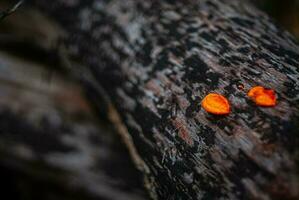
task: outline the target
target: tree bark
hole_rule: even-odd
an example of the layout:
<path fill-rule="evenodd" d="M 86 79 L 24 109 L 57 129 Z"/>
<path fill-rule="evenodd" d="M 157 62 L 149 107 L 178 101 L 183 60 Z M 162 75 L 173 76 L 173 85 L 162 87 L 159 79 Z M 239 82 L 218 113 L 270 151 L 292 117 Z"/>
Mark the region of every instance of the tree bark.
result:
<path fill-rule="evenodd" d="M 298 165 L 299 145 L 298 121 L 299 109 L 299 45 L 291 35 L 277 27 L 270 18 L 246 1 L 229 0 L 221 1 L 212 0 L 158 1 L 129 0 L 124 2 L 120 0 L 94 0 L 84 1 L 54 0 L 50 2 L 45 0 L 38 0 L 33 3 L 56 22 L 64 32 L 59 41 L 61 57 L 70 70 L 81 80 L 89 97 L 100 110 L 106 109 L 107 114 L 123 137 L 136 164 L 145 176 L 145 183 L 153 199 L 299 199 Z M 225 95 L 231 103 L 232 111 L 228 116 L 214 116 L 207 113 L 201 108 L 200 103 L 204 96 L 211 92 L 215 92 Z M 258 107 L 247 98 L 246 93 L 252 86 L 261 85 L 275 90 L 278 96 L 278 105 L 272 108 Z"/>

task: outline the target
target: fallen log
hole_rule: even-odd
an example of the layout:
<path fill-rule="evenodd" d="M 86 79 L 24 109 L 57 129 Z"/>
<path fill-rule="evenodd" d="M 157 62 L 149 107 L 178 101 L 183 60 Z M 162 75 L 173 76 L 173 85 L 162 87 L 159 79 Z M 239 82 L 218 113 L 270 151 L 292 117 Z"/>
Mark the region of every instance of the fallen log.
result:
<path fill-rule="evenodd" d="M 291 35 L 277 27 L 270 18 L 246 1 L 228 0 L 224 1 L 208 0 L 163 1 L 121 0 L 102 1 L 98 0 L 83 1 L 55 0 L 51 1 L 39 0 L 32 3 L 57 23 L 63 31 L 59 41 L 61 56 L 65 64 L 82 82 L 89 97 L 100 110 L 106 109 L 107 114 L 123 137 L 137 166 L 145 175 L 145 182 L 153 199 L 299 199 L 298 165 L 299 141 L 298 125 L 299 105 L 299 45 Z M 233 111 L 227 116 L 214 116 L 207 113 L 201 108 L 200 103 L 204 96 L 211 92 L 216 92 L 228 97 Z M 261 85 L 275 90 L 278 96 L 278 104 L 272 108 L 258 107 L 247 98 L 246 93 L 252 86 Z"/>

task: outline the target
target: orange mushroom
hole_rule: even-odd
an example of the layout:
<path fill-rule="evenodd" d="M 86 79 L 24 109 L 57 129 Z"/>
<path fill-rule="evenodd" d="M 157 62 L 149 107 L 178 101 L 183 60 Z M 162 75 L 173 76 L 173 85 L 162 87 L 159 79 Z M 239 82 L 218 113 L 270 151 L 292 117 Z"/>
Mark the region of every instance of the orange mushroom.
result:
<path fill-rule="evenodd" d="M 270 89 L 265 89 L 264 87 L 260 86 L 256 86 L 252 88 L 251 88 L 247 95 L 258 105 L 261 106 L 268 106 L 266 107 L 275 106 L 276 104 L 276 96 L 274 90 Z"/>
<path fill-rule="evenodd" d="M 223 96 L 219 94 L 214 93 L 210 93 L 202 100 L 201 104 L 204 109 L 208 112 L 217 115 L 224 115 L 229 113 L 230 111 L 230 106 L 228 100 Z"/>

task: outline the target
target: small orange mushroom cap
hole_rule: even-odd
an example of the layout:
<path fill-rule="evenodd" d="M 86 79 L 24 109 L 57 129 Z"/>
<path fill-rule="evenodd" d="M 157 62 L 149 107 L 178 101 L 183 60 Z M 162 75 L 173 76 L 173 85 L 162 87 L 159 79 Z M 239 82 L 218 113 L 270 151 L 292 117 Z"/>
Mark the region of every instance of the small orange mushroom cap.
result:
<path fill-rule="evenodd" d="M 262 106 L 266 106 L 270 107 L 271 106 L 275 106 L 276 104 L 276 96 L 274 90 L 268 89 L 263 88 L 265 87 L 259 86 L 255 86 L 249 90 L 248 95 L 257 105 Z"/>
<path fill-rule="evenodd" d="M 202 106 L 207 112 L 218 115 L 224 115 L 229 113 L 230 111 L 230 106 L 228 100 L 223 96 L 219 94 L 214 93 L 210 93 L 202 100 L 201 104 Z"/>

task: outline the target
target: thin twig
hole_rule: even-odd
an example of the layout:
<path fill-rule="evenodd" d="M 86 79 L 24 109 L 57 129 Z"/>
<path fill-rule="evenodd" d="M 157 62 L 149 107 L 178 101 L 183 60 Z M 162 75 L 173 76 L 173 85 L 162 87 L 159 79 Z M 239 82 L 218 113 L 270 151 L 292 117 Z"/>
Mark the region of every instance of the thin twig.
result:
<path fill-rule="evenodd" d="M 0 20 L 2 20 L 6 17 L 13 13 L 14 12 L 21 6 L 24 1 L 25 0 L 21 0 L 17 3 L 11 8 L 4 11 L 0 12 Z"/>

